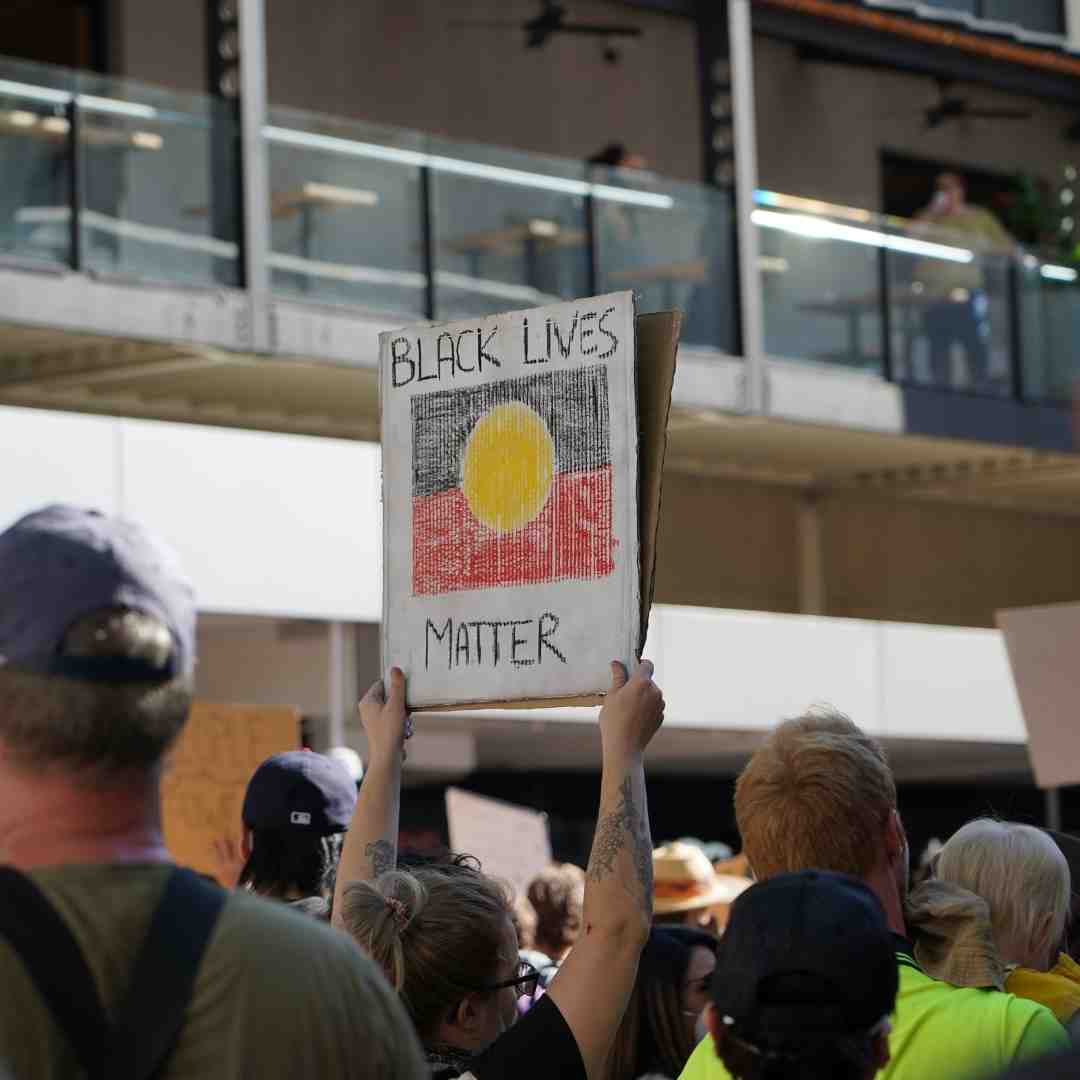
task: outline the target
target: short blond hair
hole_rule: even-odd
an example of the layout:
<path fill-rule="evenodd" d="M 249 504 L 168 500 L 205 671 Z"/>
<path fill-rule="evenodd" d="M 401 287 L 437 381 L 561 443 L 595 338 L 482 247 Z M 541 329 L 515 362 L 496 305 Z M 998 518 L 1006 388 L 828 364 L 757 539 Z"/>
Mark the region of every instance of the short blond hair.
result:
<path fill-rule="evenodd" d="M 967 823 L 946 842 L 937 858 L 936 876 L 980 896 L 988 904 L 995 943 L 1005 963 L 1024 963 L 1034 949 L 1055 946 L 1063 936 L 1071 902 L 1071 877 L 1068 863 L 1054 840 L 1039 828 L 1019 823 L 982 818 Z"/>
<path fill-rule="evenodd" d="M 751 759 L 737 780 L 735 792 L 736 820 L 752 870 L 760 880 L 780 873 L 819 869 L 866 877 L 878 856 L 888 815 L 896 808 L 896 786 L 882 747 L 841 713 L 822 708 L 781 724 Z"/>

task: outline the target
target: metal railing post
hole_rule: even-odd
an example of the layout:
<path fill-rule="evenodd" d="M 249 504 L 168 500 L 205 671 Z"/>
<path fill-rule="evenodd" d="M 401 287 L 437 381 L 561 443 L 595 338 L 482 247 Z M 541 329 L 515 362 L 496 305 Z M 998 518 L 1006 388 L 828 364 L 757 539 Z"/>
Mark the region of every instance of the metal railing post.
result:
<path fill-rule="evenodd" d="M 882 350 L 881 361 L 881 375 L 887 381 L 894 381 L 895 376 L 892 341 L 892 316 L 890 300 L 890 291 L 888 257 L 888 250 L 883 247 L 878 249 L 878 262 Z"/>
<path fill-rule="evenodd" d="M 1008 303 L 1011 310 L 1009 343 L 1010 359 L 1010 388 L 1012 396 L 1019 401 L 1025 400 L 1025 382 L 1023 366 L 1022 299 L 1020 270 L 1016 258 L 1012 257 L 1009 262 L 1007 274 L 1007 289 Z"/>
<path fill-rule="evenodd" d="M 585 197 L 585 203 L 584 207 L 587 257 L 587 284 L 586 295 L 593 296 L 599 292 L 599 276 L 597 242 L 596 201 L 590 186 L 589 192 Z"/>
<path fill-rule="evenodd" d="M 262 133 L 266 120 L 267 98 L 265 15 L 265 0 L 239 0 L 241 159 L 243 187 L 243 263 L 250 308 L 250 347 L 255 352 L 267 352 L 272 347 L 269 268 L 270 207 L 267 145 Z"/>
<path fill-rule="evenodd" d="M 432 180 L 430 166 L 424 165 L 420 167 L 420 189 L 422 224 L 422 249 L 423 271 L 426 283 L 425 290 L 425 317 L 433 321 L 436 315 L 435 246 Z"/>
<path fill-rule="evenodd" d="M 70 211 L 69 224 L 69 262 L 73 271 L 78 272 L 83 268 L 83 248 L 81 226 L 81 215 L 84 188 L 83 179 L 83 165 L 81 157 L 81 115 L 77 100 L 77 96 L 73 94 L 67 106 L 69 167 L 69 188 L 68 195 Z"/>
<path fill-rule="evenodd" d="M 745 376 L 744 410 L 759 415 L 767 410 L 767 391 L 768 371 L 764 340 L 762 286 L 759 265 L 758 233 L 752 219 L 758 172 L 757 163 L 750 0 L 729 0 L 728 13 L 735 162 L 735 206 L 737 217 L 739 296 Z"/>

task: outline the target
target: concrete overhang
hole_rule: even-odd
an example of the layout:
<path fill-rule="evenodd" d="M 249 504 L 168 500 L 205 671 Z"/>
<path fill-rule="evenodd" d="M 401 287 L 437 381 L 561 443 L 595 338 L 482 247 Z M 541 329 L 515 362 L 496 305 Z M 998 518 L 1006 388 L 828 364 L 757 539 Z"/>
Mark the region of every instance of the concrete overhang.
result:
<path fill-rule="evenodd" d="M 7 265 L 0 267 L 0 404 L 376 441 L 378 437 L 377 334 L 416 318 L 274 299 L 271 310 L 272 350 L 268 356 L 251 352 L 248 299 L 241 291 L 167 287 Z M 767 416 L 748 416 L 743 409 L 745 371 L 739 358 L 683 347 L 675 390 L 667 460 L 669 471 L 826 493 L 837 490 L 870 490 L 886 497 L 959 503 L 1070 517 L 1080 515 L 1080 457 L 1063 451 L 905 433 L 903 390 L 874 374 L 817 364 L 772 359 L 768 366 L 769 407 Z"/>

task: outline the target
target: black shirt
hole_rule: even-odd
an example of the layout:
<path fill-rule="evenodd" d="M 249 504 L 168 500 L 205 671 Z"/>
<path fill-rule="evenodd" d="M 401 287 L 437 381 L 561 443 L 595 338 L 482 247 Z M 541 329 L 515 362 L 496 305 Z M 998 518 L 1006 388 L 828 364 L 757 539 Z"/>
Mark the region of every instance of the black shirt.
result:
<path fill-rule="evenodd" d="M 586 1080 L 585 1066 L 574 1035 L 555 1003 L 549 995 L 545 995 L 519 1020 L 490 1046 L 471 1060 L 464 1072 L 449 1066 L 432 1072 L 436 1080 L 447 1080 L 471 1074 L 478 1080 L 528 1080 L 532 1078 L 547 1080 L 557 1076 L 561 1080 Z"/>

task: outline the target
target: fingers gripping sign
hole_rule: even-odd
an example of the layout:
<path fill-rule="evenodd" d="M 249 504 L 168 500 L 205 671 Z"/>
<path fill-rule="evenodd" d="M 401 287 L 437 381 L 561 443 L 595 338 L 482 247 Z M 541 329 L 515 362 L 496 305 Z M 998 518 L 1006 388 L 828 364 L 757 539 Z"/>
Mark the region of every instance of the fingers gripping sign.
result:
<path fill-rule="evenodd" d="M 600 714 L 600 726 L 603 739 L 630 751 L 640 753 L 646 748 L 663 721 L 664 701 L 662 692 L 653 680 L 654 665 L 649 660 L 641 660 L 632 676 L 628 676 L 625 666 L 616 660 L 611 663 L 612 684 Z"/>
<path fill-rule="evenodd" d="M 405 742 L 413 735 L 413 722 L 406 709 L 405 686 L 405 677 L 400 668 L 395 667 L 390 670 L 390 685 L 388 694 L 384 681 L 380 680 L 373 684 L 359 704 L 360 720 L 368 740 L 371 758 L 391 756 L 400 753 L 405 759 Z"/>

